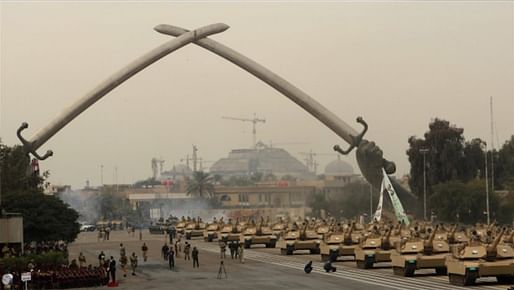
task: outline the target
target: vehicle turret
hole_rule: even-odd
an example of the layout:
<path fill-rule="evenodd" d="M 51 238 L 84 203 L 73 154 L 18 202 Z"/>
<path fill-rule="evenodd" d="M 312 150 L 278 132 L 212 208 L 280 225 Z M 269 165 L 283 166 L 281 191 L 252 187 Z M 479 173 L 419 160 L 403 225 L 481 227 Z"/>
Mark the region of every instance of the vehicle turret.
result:
<path fill-rule="evenodd" d="M 488 261 L 492 261 L 496 260 L 497 254 L 497 247 L 502 237 L 505 232 L 505 228 L 503 228 L 500 232 L 495 238 L 493 242 L 487 246 L 486 251 L 486 260 Z"/>

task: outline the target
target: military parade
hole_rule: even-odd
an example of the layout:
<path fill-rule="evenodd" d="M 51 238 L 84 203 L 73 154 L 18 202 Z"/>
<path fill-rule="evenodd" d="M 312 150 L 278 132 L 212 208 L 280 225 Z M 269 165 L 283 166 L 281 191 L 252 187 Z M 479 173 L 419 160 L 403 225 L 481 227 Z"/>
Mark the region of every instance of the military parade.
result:
<path fill-rule="evenodd" d="M 357 5 L 351 1 L 232 1 L 82 2 L 0 1 L 1 114 L 0 157 L 0 290 L 59 289 L 267 289 L 317 289 L 454 290 L 463 289 L 514 290 L 514 13 L 514 1 L 377 1 Z"/>

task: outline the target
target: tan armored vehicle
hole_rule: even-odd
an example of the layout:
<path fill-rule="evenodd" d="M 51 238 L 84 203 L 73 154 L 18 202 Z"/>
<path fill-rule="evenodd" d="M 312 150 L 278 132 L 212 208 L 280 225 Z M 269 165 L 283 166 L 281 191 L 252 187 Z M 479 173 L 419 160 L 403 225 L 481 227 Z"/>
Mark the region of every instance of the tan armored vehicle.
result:
<path fill-rule="evenodd" d="M 224 225 L 221 229 L 218 234 L 218 239 L 221 239 L 224 243 L 235 241 L 240 241 L 240 237 L 242 229 L 242 228 L 239 223 L 239 221 L 236 221 L 236 223 L 233 223 L 232 220 L 229 220 L 229 223 Z"/>
<path fill-rule="evenodd" d="M 374 264 L 384 262 L 390 262 L 391 258 L 392 246 L 390 241 L 392 229 L 387 229 L 382 235 L 380 231 L 376 228 L 366 236 L 365 235 L 363 239 L 355 248 L 355 257 L 356 263 L 358 268 L 363 269 L 368 269 L 373 268 Z"/>
<path fill-rule="evenodd" d="M 182 216 L 181 220 L 178 222 L 177 223 L 175 227 L 176 228 L 176 232 L 180 234 L 184 234 L 185 233 L 185 229 L 187 222 L 187 220 Z M 188 218 L 189 220 L 189 217 Z"/>
<path fill-rule="evenodd" d="M 272 229 L 268 226 L 269 220 L 265 222 L 261 216 L 261 221 L 256 225 L 254 221 L 247 225 L 246 229 L 242 233 L 241 241 L 244 245 L 245 248 L 249 248 L 253 245 L 260 244 L 264 244 L 266 248 L 275 248 L 277 240 L 277 236 L 274 235 Z"/>
<path fill-rule="evenodd" d="M 323 242 L 320 248 L 321 257 L 322 261 L 326 261 L 330 258 L 334 261 L 336 261 L 338 257 L 344 257 L 348 256 L 355 257 L 355 248 L 360 241 L 360 233 L 355 231 L 356 226 L 355 223 L 351 223 L 344 232 L 340 229 L 328 235 L 326 239 Z"/>
<path fill-rule="evenodd" d="M 204 241 L 209 242 L 214 242 L 212 241 L 218 238 L 218 233 L 223 225 L 223 223 L 222 221 L 218 222 L 217 221 L 213 221 L 213 222 L 208 224 L 205 229 L 203 233 L 204 239 Z"/>
<path fill-rule="evenodd" d="M 186 226 L 185 233 L 185 238 L 188 240 L 195 237 L 203 237 L 203 233 L 205 229 L 206 225 L 199 216 L 196 220 L 193 217 L 193 221 Z"/>
<path fill-rule="evenodd" d="M 459 230 L 461 231 L 457 231 L 458 227 L 456 224 L 448 234 L 447 240 L 450 245 L 469 243 L 470 240 L 466 233 L 467 232 L 463 229 Z"/>
<path fill-rule="evenodd" d="M 276 223 L 272 225 L 272 229 L 273 235 L 275 235 L 277 238 L 278 239 L 282 237 L 284 235 L 288 228 L 288 222 L 287 222 L 282 218 L 280 218 L 279 222 Z"/>
<path fill-rule="evenodd" d="M 278 242 L 278 246 L 281 250 L 281 254 L 292 255 L 294 251 L 301 250 L 309 250 L 311 254 L 320 254 L 320 249 L 321 237 L 313 230 L 308 230 L 308 223 L 303 223 L 299 230 L 295 222 L 289 231 L 287 231 L 283 238 Z"/>
<path fill-rule="evenodd" d="M 504 244 L 500 244 L 501 239 L 506 229 L 502 229 L 497 235 L 493 242 L 489 244 L 484 244 L 475 239 L 471 240 L 469 245 L 453 249 L 452 254 L 447 257 L 446 264 L 448 271 L 450 284 L 462 286 L 473 285 L 477 279 L 483 277 L 496 277 L 499 283 L 514 283 L 514 250 L 510 245 Z"/>
<path fill-rule="evenodd" d="M 435 269 L 436 274 L 441 275 L 446 275 L 447 271 L 445 262 L 450 250 L 448 243 L 442 239 L 435 240 L 439 226 L 438 225 L 432 230 L 429 229 L 429 235 L 427 239 L 423 239 L 418 237 L 412 237 L 403 242 L 396 243 L 396 247 L 391 254 L 391 262 L 394 274 L 408 277 L 413 276 L 416 270 L 421 269 Z"/>

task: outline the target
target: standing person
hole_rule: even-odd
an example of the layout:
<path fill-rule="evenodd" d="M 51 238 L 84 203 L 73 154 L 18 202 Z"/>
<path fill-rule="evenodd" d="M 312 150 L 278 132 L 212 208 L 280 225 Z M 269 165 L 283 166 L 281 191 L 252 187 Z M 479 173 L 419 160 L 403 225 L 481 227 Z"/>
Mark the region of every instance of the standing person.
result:
<path fill-rule="evenodd" d="M 135 273 L 138 263 L 138 258 L 135 254 L 135 252 L 134 251 L 130 257 L 130 261 L 132 270 L 132 276 L 133 276 L 137 275 Z"/>
<path fill-rule="evenodd" d="M 236 245 L 234 241 L 231 241 L 229 245 L 230 255 L 231 255 L 231 259 L 234 259 L 234 255 L 237 249 L 235 247 Z"/>
<path fill-rule="evenodd" d="M 239 241 L 237 241 L 235 242 L 234 253 L 235 251 L 234 255 L 236 260 L 238 259 L 239 253 L 239 248 L 240 244 Z"/>
<path fill-rule="evenodd" d="M 107 226 L 105 230 L 106 240 L 109 240 L 110 238 L 110 232 L 111 230 L 109 226 Z"/>
<path fill-rule="evenodd" d="M 168 261 L 170 270 L 174 268 L 175 262 L 175 253 L 172 246 L 171 248 L 170 246 L 168 256 Z"/>
<path fill-rule="evenodd" d="M 123 247 L 123 243 L 120 243 L 120 257 L 122 256 L 126 256 L 126 250 L 124 246 Z"/>
<path fill-rule="evenodd" d="M 173 233 L 171 227 L 169 227 L 167 231 L 169 237 L 169 241 L 170 245 L 173 245 Z"/>
<path fill-rule="evenodd" d="M 113 256 L 111 256 L 110 259 L 107 270 L 110 274 L 112 284 L 115 285 L 116 283 L 116 262 Z"/>
<path fill-rule="evenodd" d="M 240 263 L 244 264 L 244 245 L 241 243 L 238 248 L 238 252 L 239 258 Z"/>
<path fill-rule="evenodd" d="M 223 241 L 221 239 L 219 243 L 220 249 L 220 259 L 225 259 L 226 245 L 227 244 Z"/>
<path fill-rule="evenodd" d="M 128 261 L 127 257 L 125 256 L 127 255 L 122 255 L 124 256 L 121 256 L 119 260 L 120 262 L 120 266 L 123 272 L 123 277 L 126 277 L 126 268 Z"/>
<path fill-rule="evenodd" d="M 141 248 L 144 261 L 145 263 L 147 260 L 147 256 L 148 248 L 146 244 L 147 243 L 143 243 L 143 244 L 142 248 Z"/>
<path fill-rule="evenodd" d="M 98 257 L 99 262 L 99 266 L 101 266 L 105 264 L 105 255 L 103 251 L 102 250 Z"/>
<path fill-rule="evenodd" d="M 177 241 L 179 240 L 175 241 L 175 246 L 174 244 L 175 250 L 175 255 L 178 259 L 179 255 L 179 241 Z"/>
<path fill-rule="evenodd" d="M 165 261 L 167 260 L 167 256 L 169 249 L 168 245 L 166 244 L 168 243 L 165 243 L 162 248 L 161 251 L 161 255 Z"/>
<path fill-rule="evenodd" d="M 197 248 L 198 247 L 193 247 L 192 253 L 193 263 L 193 268 L 195 268 L 195 264 L 199 269 L 199 260 L 198 258 L 199 252 Z"/>
<path fill-rule="evenodd" d="M 187 241 L 185 244 L 184 251 L 185 256 L 185 260 L 191 260 L 190 253 L 190 245 Z"/>
<path fill-rule="evenodd" d="M 80 252 L 78 259 L 79 260 L 79 264 L 80 268 L 82 268 L 86 267 L 86 259 L 82 252 Z"/>
<path fill-rule="evenodd" d="M 97 242 L 101 242 L 100 241 L 102 238 L 102 229 L 98 229 Z"/>

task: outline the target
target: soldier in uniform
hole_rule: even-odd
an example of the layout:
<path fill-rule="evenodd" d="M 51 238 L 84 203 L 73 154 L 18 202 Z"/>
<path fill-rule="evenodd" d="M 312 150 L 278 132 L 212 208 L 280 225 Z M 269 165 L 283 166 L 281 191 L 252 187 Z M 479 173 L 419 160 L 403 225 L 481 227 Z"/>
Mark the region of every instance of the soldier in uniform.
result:
<path fill-rule="evenodd" d="M 123 247 L 123 243 L 120 243 L 120 256 L 126 256 L 126 250 L 124 246 Z"/>
<path fill-rule="evenodd" d="M 134 251 L 130 257 L 130 261 L 132 269 L 132 274 L 133 276 L 137 275 L 135 273 L 137 267 L 138 261 L 138 259 L 136 255 L 135 256 L 135 252 Z"/>
<path fill-rule="evenodd" d="M 198 259 L 199 252 L 197 248 L 198 247 L 193 247 L 192 253 L 193 263 L 193 268 L 195 268 L 195 264 L 199 269 L 199 257 Z"/>
<path fill-rule="evenodd" d="M 168 254 L 169 248 L 167 244 L 168 243 L 165 243 L 162 248 L 161 251 L 161 255 L 165 261 L 167 260 L 167 256 Z"/>
<path fill-rule="evenodd" d="M 148 248 L 146 244 L 147 243 L 143 243 L 143 245 L 141 249 L 142 249 L 142 253 L 144 261 L 145 263 L 147 260 L 147 256 Z"/>
<path fill-rule="evenodd" d="M 127 255 L 122 255 L 124 256 L 121 256 L 119 260 L 120 262 L 120 266 L 123 272 L 123 277 L 126 277 L 126 268 L 128 261 L 127 257 L 125 256 Z"/>
<path fill-rule="evenodd" d="M 191 260 L 190 253 L 190 249 L 191 245 L 187 242 L 185 243 L 184 252 L 185 256 L 185 260 Z"/>

